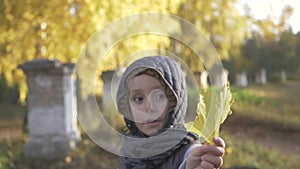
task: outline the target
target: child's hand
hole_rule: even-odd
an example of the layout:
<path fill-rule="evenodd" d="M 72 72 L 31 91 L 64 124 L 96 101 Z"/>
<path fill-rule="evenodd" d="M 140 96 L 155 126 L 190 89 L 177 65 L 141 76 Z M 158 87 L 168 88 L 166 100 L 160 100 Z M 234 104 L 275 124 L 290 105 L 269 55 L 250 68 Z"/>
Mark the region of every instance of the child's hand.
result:
<path fill-rule="evenodd" d="M 186 168 L 187 169 L 213 169 L 218 168 L 223 164 L 223 160 L 222 158 L 225 152 L 225 143 L 222 138 L 216 137 L 212 140 L 215 144 L 216 145 L 212 145 L 206 144 L 202 146 L 196 147 L 192 149 L 187 159 Z"/>

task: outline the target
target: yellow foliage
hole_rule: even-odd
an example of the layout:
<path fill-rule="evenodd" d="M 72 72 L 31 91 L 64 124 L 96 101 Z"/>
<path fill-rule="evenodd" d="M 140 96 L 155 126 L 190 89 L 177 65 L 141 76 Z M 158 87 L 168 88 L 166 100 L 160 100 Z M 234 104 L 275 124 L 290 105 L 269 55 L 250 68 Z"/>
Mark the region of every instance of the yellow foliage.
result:
<path fill-rule="evenodd" d="M 207 34 L 207 36 L 218 34 L 223 28 L 218 26 L 203 22 L 204 17 L 203 13 L 211 16 L 210 18 L 216 20 L 221 20 L 225 18 L 213 18 L 211 8 L 207 8 L 216 0 L 194 2 L 189 0 L 172 0 L 162 1 L 156 0 L 147 2 L 136 0 L 125 1 L 109 0 L 105 1 L 99 0 L 94 1 L 88 0 L 73 0 L 63 1 L 51 0 L 47 1 L 31 0 L 19 0 L 15 1 L 1 0 L 0 5 L 4 10 L 0 10 L 0 54 L 1 56 L 0 71 L 10 83 L 18 83 L 21 87 L 21 94 L 26 92 L 24 85 L 25 80 L 17 80 L 17 78 L 24 78 L 14 74 L 18 64 L 19 65 L 36 58 L 41 58 L 58 59 L 64 62 L 76 62 L 78 58 L 79 54 L 89 37 L 98 30 L 104 28 L 107 24 L 120 18 L 134 14 L 149 12 L 153 12 L 168 13 L 178 15 L 188 19 L 193 23 L 198 23 L 200 29 Z M 114 59 L 102 61 L 106 63 L 102 70 L 115 69 L 118 65 L 117 61 L 137 50 L 142 50 L 149 47 L 165 49 L 170 45 L 169 41 L 164 38 L 159 39 L 148 36 L 143 38 L 131 38 L 122 43 L 118 48 L 114 48 L 109 41 L 111 37 L 107 37 L 106 44 L 98 44 L 98 49 L 100 46 L 106 49 L 113 48 L 111 54 Z M 116 32 L 114 36 L 118 36 L 118 32 L 122 31 L 122 26 L 111 31 Z M 177 26 L 171 23 L 166 29 L 176 29 Z M 215 32 L 211 32 L 210 27 L 219 28 Z M 222 47 L 228 50 L 231 46 Z M 105 36 L 105 31 L 101 36 Z M 153 28 L 154 24 L 149 26 Z M 181 56 L 188 57 L 191 55 Z M 85 66 L 90 67 L 86 63 Z M 232 30 L 230 32 L 236 32 Z"/>

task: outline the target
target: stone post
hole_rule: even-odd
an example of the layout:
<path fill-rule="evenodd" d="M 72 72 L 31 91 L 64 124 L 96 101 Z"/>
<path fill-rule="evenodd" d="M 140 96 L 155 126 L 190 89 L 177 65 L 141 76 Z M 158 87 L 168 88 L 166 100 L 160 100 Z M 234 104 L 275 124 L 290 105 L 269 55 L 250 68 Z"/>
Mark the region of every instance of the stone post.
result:
<path fill-rule="evenodd" d="M 114 71 L 104 71 L 101 76 L 103 83 L 103 89 L 102 98 L 101 109 L 106 121 L 111 125 L 109 126 L 117 130 L 120 129 L 125 126 L 123 116 L 121 116 L 118 112 L 117 107 L 114 103 L 113 97 L 116 97 L 111 94 L 115 94 L 111 87 L 115 85 L 116 84 L 112 84 L 113 77 L 114 73 Z"/>
<path fill-rule="evenodd" d="M 228 70 L 224 69 L 223 71 L 218 74 L 215 74 L 214 77 L 209 77 L 213 79 L 210 79 L 212 87 L 213 86 L 215 86 L 222 87 L 226 85 L 227 85 L 228 81 L 228 77 L 229 73 Z"/>
<path fill-rule="evenodd" d="M 195 72 L 194 73 L 194 74 L 196 81 L 201 88 L 207 88 L 208 84 L 207 79 L 208 79 L 208 75 L 206 71 L 201 71 L 203 72 L 197 71 Z"/>
<path fill-rule="evenodd" d="M 101 77 L 103 81 L 103 86 L 102 103 L 102 110 L 104 113 L 112 111 L 113 101 L 113 99 L 111 93 L 111 84 L 114 72 L 115 71 L 105 71 L 104 73 L 103 71 Z"/>
<path fill-rule="evenodd" d="M 203 88 L 207 88 L 208 86 L 208 73 L 206 71 L 202 71 L 200 77 L 200 83 Z"/>
<path fill-rule="evenodd" d="M 74 64 L 63 64 L 57 60 L 38 59 L 19 66 L 26 74 L 27 78 L 28 91 L 27 102 L 28 116 L 27 114 L 29 137 L 28 141 L 24 147 L 24 153 L 25 157 L 30 158 L 47 159 L 45 160 L 59 159 L 63 158 L 70 149 L 74 147 L 79 138 L 79 132 L 77 128 L 76 107 L 76 100 L 73 75 Z"/>
<path fill-rule="evenodd" d="M 241 87 L 247 87 L 248 85 L 248 81 L 247 76 L 245 72 L 241 72 L 243 73 L 237 73 L 236 76 L 236 80 L 235 78 L 236 84 L 236 86 Z"/>
<path fill-rule="evenodd" d="M 264 68 L 260 69 L 257 73 L 256 71 L 255 77 L 255 81 L 257 85 L 265 85 L 267 82 L 267 73 L 265 69 Z"/>
<path fill-rule="evenodd" d="M 281 70 L 280 74 L 281 78 L 282 83 L 283 82 L 287 81 L 287 77 L 286 72 L 285 70 Z"/>

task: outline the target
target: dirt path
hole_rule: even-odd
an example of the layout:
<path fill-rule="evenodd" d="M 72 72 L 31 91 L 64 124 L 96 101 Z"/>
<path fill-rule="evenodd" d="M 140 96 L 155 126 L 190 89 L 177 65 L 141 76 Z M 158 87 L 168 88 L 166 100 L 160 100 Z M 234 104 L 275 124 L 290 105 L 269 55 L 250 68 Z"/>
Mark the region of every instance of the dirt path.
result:
<path fill-rule="evenodd" d="M 23 136 L 23 132 L 21 128 L 19 127 L 11 127 L 7 128 L 0 128 L 0 140 L 2 140 L 8 138 L 19 138 Z"/>
<path fill-rule="evenodd" d="M 222 127 L 222 130 L 224 130 L 230 134 L 238 138 L 245 139 L 250 139 L 255 142 L 259 144 L 275 150 L 277 150 L 287 155 L 291 155 L 295 157 L 300 159 L 300 128 L 294 128 L 282 126 L 278 125 L 280 124 L 269 123 L 252 119 L 240 117 L 236 118 L 233 114 L 226 122 Z"/>

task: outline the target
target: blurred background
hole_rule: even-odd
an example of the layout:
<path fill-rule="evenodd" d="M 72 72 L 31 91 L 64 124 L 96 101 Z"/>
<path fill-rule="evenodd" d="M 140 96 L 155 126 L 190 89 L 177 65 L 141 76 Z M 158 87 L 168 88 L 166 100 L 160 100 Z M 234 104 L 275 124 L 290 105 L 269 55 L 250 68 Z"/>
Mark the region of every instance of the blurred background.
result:
<path fill-rule="evenodd" d="M 183 18 L 195 25 L 214 45 L 222 61 L 224 68 L 228 70 L 228 79 L 236 96 L 236 100 L 232 107 L 233 113 L 221 127 L 221 135 L 227 143 L 225 160 L 223 168 L 244 168 L 283 169 L 299 167 L 300 153 L 300 111 L 298 107 L 300 98 L 300 24 L 299 20 L 300 12 L 300 2 L 293 0 L 210 0 L 201 1 L 191 0 L 140 1 L 136 0 L 64 0 L 60 1 L 54 0 L 45 1 L 31 0 L 0 0 L 0 169 L 13 168 L 98 168 L 109 169 L 118 167 L 118 157 L 102 149 L 91 141 L 79 125 L 81 132 L 81 139 L 77 144 L 64 158 L 56 160 L 48 160 L 28 159 L 24 158 L 23 146 L 28 140 L 27 115 L 27 98 L 28 88 L 25 74 L 18 66 L 35 59 L 56 59 L 64 63 L 76 63 L 80 52 L 87 41 L 94 33 L 119 18 L 146 12 L 156 12 L 175 15 Z M 88 86 L 81 86 L 83 90 L 94 90 L 100 103 L 103 92 L 103 82 L 101 78 L 102 72 L 114 70 L 119 66 L 121 60 L 135 51 L 151 48 L 174 51 L 190 68 L 194 72 L 200 72 L 204 70 L 203 64 L 195 58 L 195 54 L 180 43 L 169 38 L 152 35 L 143 35 L 124 40 L 115 45 L 107 54 L 107 58 L 97 72 L 96 89 L 92 89 Z M 111 33 L 117 33 L 121 28 L 117 28 Z M 112 123 L 118 128 L 119 121 Z M 111 38 L 103 33 L 102 37 Z"/>

